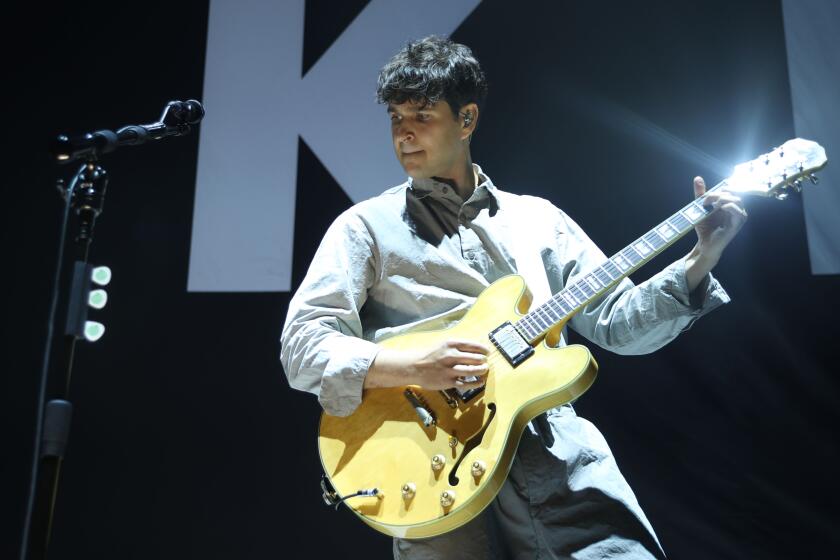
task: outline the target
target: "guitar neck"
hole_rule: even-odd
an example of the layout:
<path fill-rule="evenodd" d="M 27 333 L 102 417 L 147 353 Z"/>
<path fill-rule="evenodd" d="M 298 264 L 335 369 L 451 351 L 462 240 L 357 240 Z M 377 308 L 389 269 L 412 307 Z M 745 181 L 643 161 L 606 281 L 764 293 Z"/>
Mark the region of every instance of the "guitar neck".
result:
<path fill-rule="evenodd" d="M 605 294 L 623 279 L 644 265 L 676 241 L 693 229 L 695 225 L 707 217 L 711 210 L 703 206 L 705 194 L 685 206 L 594 269 L 578 278 L 543 304 L 532 310 L 516 322 L 515 326 L 522 336 L 533 344 L 542 339 L 547 331 L 559 323 L 564 323 L 587 304 Z M 723 181 L 705 193 L 711 193 L 722 188 L 727 182 Z"/>

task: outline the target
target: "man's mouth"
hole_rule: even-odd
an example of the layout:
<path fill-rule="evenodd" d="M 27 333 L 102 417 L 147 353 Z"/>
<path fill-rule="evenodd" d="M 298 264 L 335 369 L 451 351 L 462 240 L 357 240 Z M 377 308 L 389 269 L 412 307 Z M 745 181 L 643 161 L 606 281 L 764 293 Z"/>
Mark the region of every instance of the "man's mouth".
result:
<path fill-rule="evenodd" d="M 416 150 L 408 151 L 404 150 L 401 152 L 403 156 L 404 155 L 414 155 L 418 154 L 424 150 L 418 149 Z"/>

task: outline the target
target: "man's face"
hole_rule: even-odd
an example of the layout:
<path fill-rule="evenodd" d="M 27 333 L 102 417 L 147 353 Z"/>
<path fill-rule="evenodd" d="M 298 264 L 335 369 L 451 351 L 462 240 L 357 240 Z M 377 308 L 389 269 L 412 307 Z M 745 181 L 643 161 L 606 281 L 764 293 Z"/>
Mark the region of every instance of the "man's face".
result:
<path fill-rule="evenodd" d="M 466 135 L 460 121 L 456 119 L 448 103 L 442 100 L 432 104 L 426 104 L 409 101 L 398 105 L 392 104 L 388 105 L 393 143 L 397 157 L 407 174 L 415 179 L 435 177 L 445 178 L 452 177 L 456 169 L 466 163 Z"/>

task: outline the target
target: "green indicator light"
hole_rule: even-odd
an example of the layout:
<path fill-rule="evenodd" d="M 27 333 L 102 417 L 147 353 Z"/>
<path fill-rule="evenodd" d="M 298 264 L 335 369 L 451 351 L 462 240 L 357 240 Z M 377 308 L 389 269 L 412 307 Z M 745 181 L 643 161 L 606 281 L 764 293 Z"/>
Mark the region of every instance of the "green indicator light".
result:
<path fill-rule="evenodd" d="M 106 291 L 101 289 L 97 289 L 90 292 L 88 302 L 89 306 L 96 309 L 100 309 L 104 308 L 107 302 L 107 295 Z"/>
<path fill-rule="evenodd" d="M 86 339 L 91 342 L 95 342 L 104 335 L 105 329 L 104 325 L 100 323 L 93 321 L 86 321 L 84 329 L 84 334 Z"/>
<path fill-rule="evenodd" d="M 105 266 L 101 266 L 93 269 L 92 274 L 92 280 L 97 284 L 102 286 L 106 285 L 110 282 L 112 277 L 112 273 L 109 267 Z"/>

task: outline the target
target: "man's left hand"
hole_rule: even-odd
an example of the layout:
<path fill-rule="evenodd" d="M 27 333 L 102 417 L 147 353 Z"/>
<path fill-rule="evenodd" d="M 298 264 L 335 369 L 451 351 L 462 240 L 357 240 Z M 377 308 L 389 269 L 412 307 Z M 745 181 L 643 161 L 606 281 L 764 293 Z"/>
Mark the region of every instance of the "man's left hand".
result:
<path fill-rule="evenodd" d="M 704 205 L 713 207 L 713 212 L 694 227 L 698 237 L 698 242 L 686 260 L 686 274 L 689 290 L 693 291 L 717 263 L 723 251 L 739 231 L 747 219 L 747 215 L 740 198 L 728 192 L 723 191 L 709 194 L 704 198 Z M 694 182 L 694 192 L 696 198 L 706 194 L 706 186 L 702 177 L 695 177 Z"/>
<path fill-rule="evenodd" d="M 695 230 L 698 236 L 698 244 L 703 253 L 719 258 L 725 248 L 734 237 L 746 221 L 747 215 L 740 198 L 726 191 L 720 191 L 706 195 L 703 206 L 711 206 L 714 210 L 707 218 L 695 226 Z M 695 177 L 694 182 L 694 193 L 696 198 L 705 194 L 706 186 L 702 177 Z"/>

